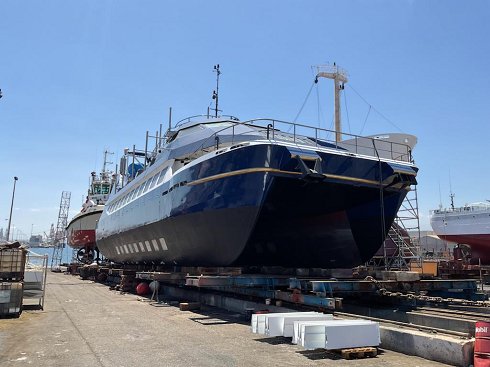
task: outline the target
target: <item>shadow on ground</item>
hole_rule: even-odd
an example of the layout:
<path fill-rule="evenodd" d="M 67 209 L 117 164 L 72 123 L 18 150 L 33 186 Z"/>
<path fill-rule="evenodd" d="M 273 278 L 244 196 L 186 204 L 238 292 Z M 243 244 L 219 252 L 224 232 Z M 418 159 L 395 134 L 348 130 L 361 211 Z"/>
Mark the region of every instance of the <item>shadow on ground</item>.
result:
<path fill-rule="evenodd" d="M 291 338 L 280 336 L 276 336 L 278 337 L 269 337 L 265 338 L 255 339 L 256 341 L 273 345 L 286 344 L 292 344 L 291 339 Z"/>
<path fill-rule="evenodd" d="M 333 351 L 329 351 L 325 349 L 317 349 L 313 350 L 307 350 L 297 351 L 296 353 L 300 354 L 306 357 L 311 360 L 336 360 L 343 359 L 340 354 L 340 352 Z M 383 354 L 384 350 L 378 349 L 378 353 L 377 351 L 378 356 Z M 365 357 L 361 359 L 370 358 L 377 358 L 375 357 Z M 355 362 L 357 358 L 350 359 Z"/>

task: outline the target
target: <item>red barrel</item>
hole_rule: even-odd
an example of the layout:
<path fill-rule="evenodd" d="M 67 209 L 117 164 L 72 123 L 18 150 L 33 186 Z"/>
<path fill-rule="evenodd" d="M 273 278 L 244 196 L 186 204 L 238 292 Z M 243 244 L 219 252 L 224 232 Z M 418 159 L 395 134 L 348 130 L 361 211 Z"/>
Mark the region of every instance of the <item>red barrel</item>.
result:
<path fill-rule="evenodd" d="M 490 322 L 480 321 L 476 323 L 475 333 L 474 356 L 474 367 L 490 367 Z"/>

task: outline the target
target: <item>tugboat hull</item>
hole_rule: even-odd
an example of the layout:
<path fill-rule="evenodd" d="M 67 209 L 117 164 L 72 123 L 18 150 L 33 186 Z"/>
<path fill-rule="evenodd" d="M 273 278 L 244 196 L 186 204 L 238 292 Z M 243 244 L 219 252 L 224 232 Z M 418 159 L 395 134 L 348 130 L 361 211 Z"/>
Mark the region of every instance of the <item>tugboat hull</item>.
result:
<path fill-rule="evenodd" d="M 67 227 L 68 243 L 72 248 L 78 249 L 82 248 L 89 249 L 95 248 L 96 244 L 96 234 L 95 232 L 97 223 L 103 211 L 103 207 L 95 209 L 86 212 L 82 212 L 78 214 L 72 219 Z"/>

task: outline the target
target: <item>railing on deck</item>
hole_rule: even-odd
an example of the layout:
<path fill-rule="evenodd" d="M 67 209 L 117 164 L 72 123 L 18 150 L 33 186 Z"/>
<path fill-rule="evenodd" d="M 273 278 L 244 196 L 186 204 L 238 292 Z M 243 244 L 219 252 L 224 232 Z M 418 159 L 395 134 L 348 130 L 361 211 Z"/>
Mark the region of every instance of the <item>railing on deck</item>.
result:
<path fill-rule="evenodd" d="M 197 151 L 202 151 L 216 144 L 216 149 L 219 149 L 221 143 L 218 135 L 228 131 L 231 133 L 232 145 L 236 142 L 240 142 L 239 137 L 252 133 L 249 131 L 238 134 L 235 133 L 235 126 L 241 126 L 259 127 L 265 139 L 272 141 L 282 141 L 294 144 L 343 150 L 352 153 L 388 159 L 405 162 L 413 162 L 411 150 L 408 145 L 375 138 L 365 137 L 345 133 L 341 133 L 343 140 L 339 142 L 334 141 L 335 131 L 296 123 L 264 118 L 265 119 L 256 119 L 240 122 L 234 120 L 228 121 L 233 124 L 217 131 L 207 139 L 203 143 Z M 284 126 L 288 129 L 282 130 L 278 129 Z"/>
<path fill-rule="evenodd" d="M 476 212 L 486 212 L 490 211 L 490 204 L 488 205 L 487 206 L 484 202 L 483 204 L 477 205 L 470 205 L 462 207 L 454 208 L 432 210 L 431 209 L 430 214 L 447 214 L 455 213 Z"/>

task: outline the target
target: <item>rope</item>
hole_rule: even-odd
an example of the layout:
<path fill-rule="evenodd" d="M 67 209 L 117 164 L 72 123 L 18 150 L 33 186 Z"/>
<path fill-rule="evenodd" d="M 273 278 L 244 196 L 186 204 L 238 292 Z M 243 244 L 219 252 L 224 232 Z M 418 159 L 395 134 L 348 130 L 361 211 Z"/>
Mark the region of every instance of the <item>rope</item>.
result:
<path fill-rule="evenodd" d="M 359 135 L 362 135 L 362 133 L 366 124 L 368 118 L 372 107 L 373 106 L 369 105 L 369 109 L 368 111 L 365 119 L 361 130 Z"/>
<path fill-rule="evenodd" d="M 317 119 L 318 127 L 320 127 L 321 123 L 321 112 L 320 107 L 321 109 L 320 100 L 320 95 L 319 90 L 318 83 L 316 83 L 316 87 L 317 103 Z"/>
<path fill-rule="evenodd" d="M 345 90 L 344 91 L 343 96 L 344 94 L 344 100 L 345 108 L 347 119 L 349 131 L 350 135 L 351 133 L 350 121 L 349 116 L 347 102 Z"/>
<path fill-rule="evenodd" d="M 301 113 L 305 106 L 309 98 L 313 88 L 316 83 L 314 82 L 313 82 L 301 107 L 299 111 L 293 121 L 294 122 L 296 122 Z"/>
<path fill-rule="evenodd" d="M 352 89 L 365 103 L 377 113 L 384 119 L 401 132 L 403 132 L 402 129 L 397 126 L 394 122 L 389 119 L 378 110 L 374 107 L 363 97 L 361 95 L 351 84 L 348 84 L 348 87 Z"/>

